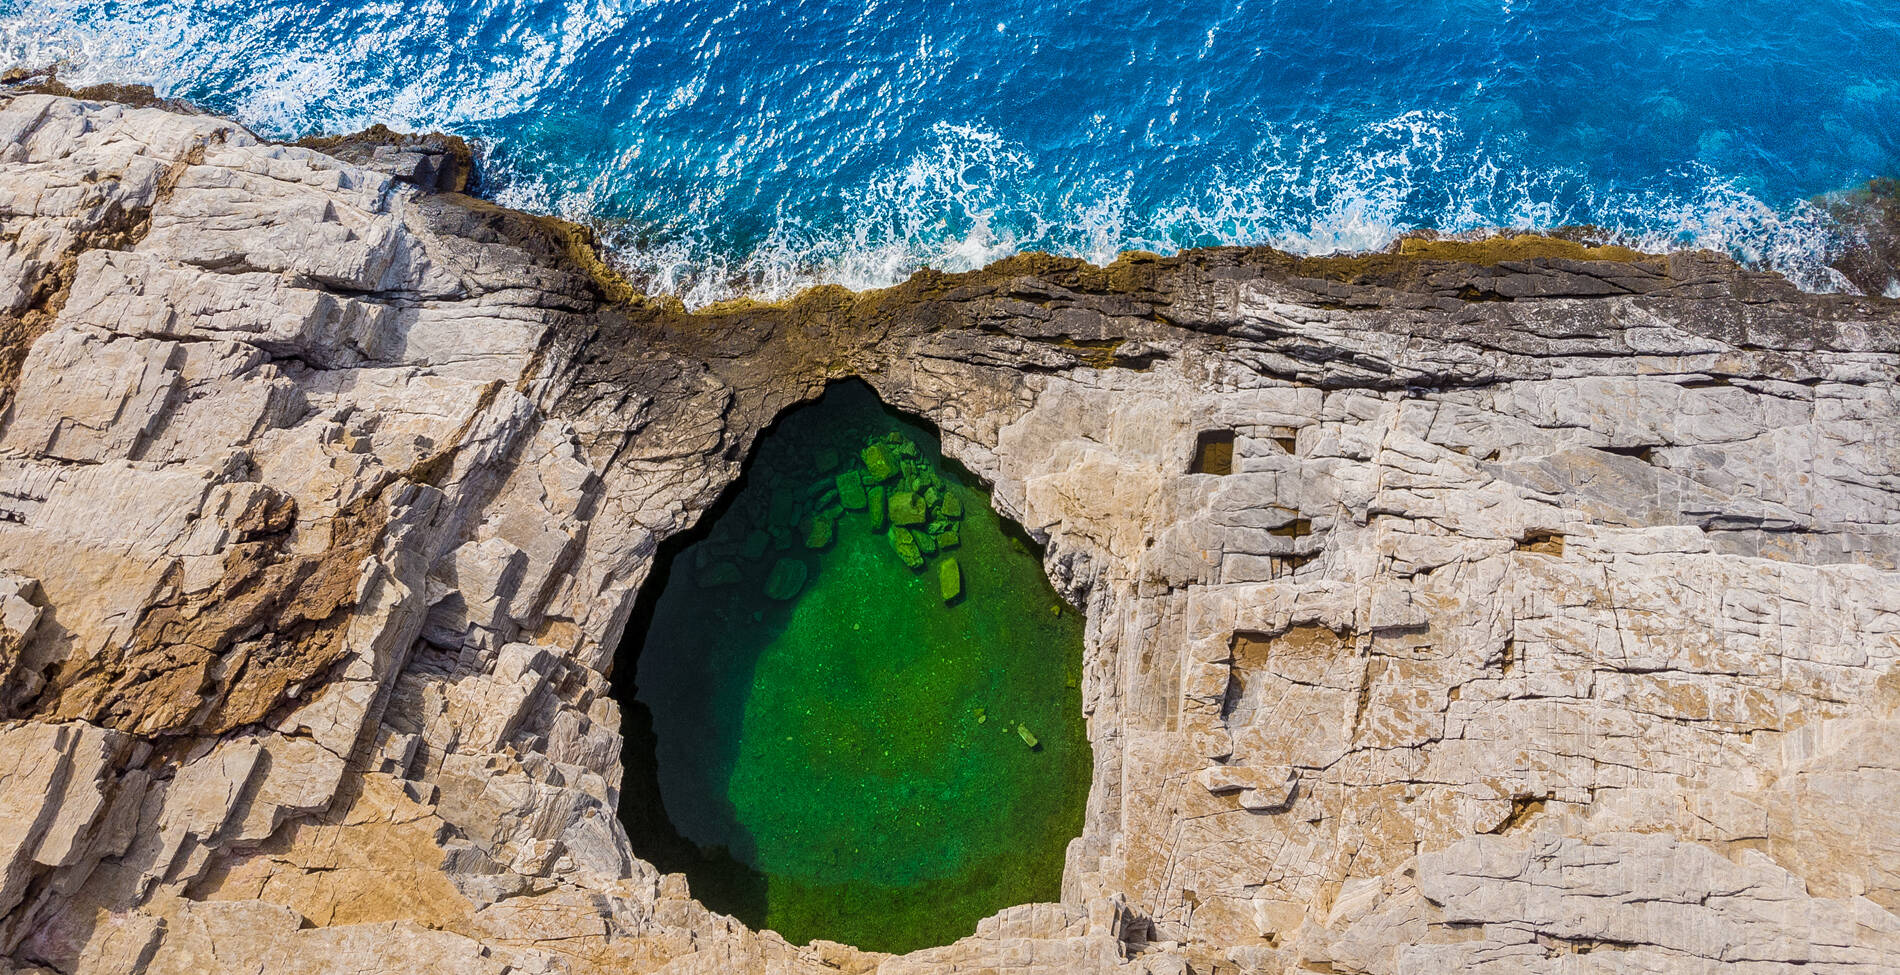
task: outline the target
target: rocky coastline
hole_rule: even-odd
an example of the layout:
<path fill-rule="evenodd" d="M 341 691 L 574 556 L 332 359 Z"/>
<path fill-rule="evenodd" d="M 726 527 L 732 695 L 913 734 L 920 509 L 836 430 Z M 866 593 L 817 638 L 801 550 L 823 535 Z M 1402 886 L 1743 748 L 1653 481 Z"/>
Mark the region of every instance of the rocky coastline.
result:
<path fill-rule="evenodd" d="M 1305 259 L 1258 247 L 1126 256 L 1106 268 L 1035 254 L 865 293 L 819 288 L 784 302 L 687 309 L 641 298 L 592 252 L 585 230 L 467 196 L 468 158 L 453 140 L 383 136 L 299 146 L 266 143 L 231 121 L 154 106 L 18 90 L 0 94 L 0 972 L 950 972 L 1885 971 L 1900 951 L 1900 300 L 1806 293 L 1708 252 L 1644 255 L 1546 238 L 1406 241 L 1391 254 Z M 955 944 L 894 957 L 747 930 L 635 856 L 616 815 L 623 766 L 612 660 L 658 546 L 711 508 L 775 416 L 849 376 L 941 430 L 945 451 L 993 485 L 996 506 L 1045 544 L 1049 577 L 1088 617 L 1083 696 L 1096 772 L 1084 833 L 1069 849 L 1060 902 L 1009 908 Z"/>

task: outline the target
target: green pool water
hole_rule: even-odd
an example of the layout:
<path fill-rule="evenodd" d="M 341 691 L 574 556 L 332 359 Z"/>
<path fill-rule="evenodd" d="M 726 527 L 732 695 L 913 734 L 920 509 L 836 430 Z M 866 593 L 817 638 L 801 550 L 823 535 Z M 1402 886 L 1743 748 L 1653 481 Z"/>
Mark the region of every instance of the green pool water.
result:
<path fill-rule="evenodd" d="M 819 402 L 791 411 L 765 435 L 739 484 L 689 543 L 663 555 L 656 591 L 637 610 L 620 666 L 634 668 L 622 817 L 636 850 L 666 871 L 683 871 L 702 902 L 799 943 L 820 938 L 891 952 L 945 944 L 972 933 L 977 920 L 1012 904 L 1057 899 L 1066 844 L 1080 833 L 1091 767 L 1078 690 L 1084 620 L 1051 589 L 1032 543 L 992 511 L 984 489 L 942 454 L 934 433 L 887 410 L 862 383 L 834 385 Z M 912 525 L 912 553 L 874 516 L 874 492 L 840 492 L 839 477 L 869 481 L 886 466 L 883 507 Z"/>

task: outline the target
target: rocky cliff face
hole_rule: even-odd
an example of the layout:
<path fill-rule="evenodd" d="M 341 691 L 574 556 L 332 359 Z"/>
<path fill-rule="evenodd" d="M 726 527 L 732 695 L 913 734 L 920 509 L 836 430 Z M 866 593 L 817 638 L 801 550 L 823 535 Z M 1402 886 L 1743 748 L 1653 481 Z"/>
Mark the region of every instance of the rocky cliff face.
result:
<path fill-rule="evenodd" d="M 1894 971 L 1900 960 L 1900 301 L 1810 296 L 1705 253 L 1653 258 L 1546 241 L 1409 242 L 1404 253 L 1317 261 L 1246 249 L 1124 259 L 1108 269 L 1035 256 L 862 295 L 822 289 L 783 305 L 683 310 L 627 297 L 574 229 L 453 194 L 459 163 L 442 145 L 333 146 L 373 170 L 202 117 L 41 95 L 13 95 L 0 114 L 0 970 L 204 972 L 1283 971 Z M 1070 849 L 1061 902 L 1005 910 L 960 943 L 899 958 L 785 941 L 710 913 L 637 857 L 614 817 L 621 766 L 612 654 L 659 542 L 708 509 L 775 414 L 849 374 L 942 427 L 946 448 L 995 484 L 997 505 L 1048 542 L 1047 571 L 1089 613 L 1085 702 L 1096 759 L 1087 830 Z"/>

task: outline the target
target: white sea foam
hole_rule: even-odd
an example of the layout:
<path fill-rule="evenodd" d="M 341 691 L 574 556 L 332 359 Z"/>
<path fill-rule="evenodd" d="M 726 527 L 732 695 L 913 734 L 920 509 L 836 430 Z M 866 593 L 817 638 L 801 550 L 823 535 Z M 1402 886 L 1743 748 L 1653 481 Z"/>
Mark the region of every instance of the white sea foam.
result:
<path fill-rule="evenodd" d="M 1167 253 L 1207 244 L 1269 244 L 1304 255 L 1375 250 L 1415 227 L 1534 229 L 1589 222 L 1644 250 L 1710 247 L 1819 291 L 1849 288 L 1827 264 L 1843 244 L 1818 207 L 1771 207 L 1733 180 L 1707 169 L 1672 174 L 1672 192 L 1603 188 L 1586 172 L 1536 165 L 1519 145 L 1466 131 L 1454 116 L 1414 110 L 1343 132 L 1317 125 L 1261 126 L 1250 155 L 1180 175 L 1181 192 L 1138 201 L 1134 174 L 1098 168 L 1077 174 L 1046 172 L 1033 153 L 982 124 L 939 122 L 922 148 L 858 185 L 834 190 L 838 205 L 819 224 L 786 206 L 767 230 L 735 245 L 723 201 L 731 185 L 691 186 L 661 234 L 614 220 L 614 183 L 648 164 L 634 148 L 582 175 L 546 165 L 550 150 L 511 146 L 490 134 L 489 189 L 501 203 L 593 223 L 621 266 L 653 292 L 677 295 L 692 307 L 742 295 L 777 298 L 820 283 L 865 288 L 894 284 L 921 267 L 967 271 L 1026 248 L 1105 262 L 1129 248 Z M 538 95 L 589 52 L 638 50 L 627 23 L 653 6 L 608 0 L 566 0 L 552 20 L 535 0 L 485 0 L 473 11 L 386 2 L 358 6 L 349 42 L 270 48 L 265 38 L 326 36 L 278 23 L 301 15 L 295 7 L 265 8 L 242 30 L 211 30 L 198 8 L 156 4 L 115 5 L 107 16 L 97 0 L 35 0 L 0 19 L 0 61 L 39 67 L 58 63 L 69 82 L 134 81 L 171 93 L 210 70 L 237 71 L 235 111 L 243 121 L 271 135 L 350 130 L 378 121 L 410 128 L 478 129 L 497 118 L 534 112 Z M 702 97 L 708 81 L 701 72 L 652 95 L 653 105 L 679 109 Z M 729 183 L 746 178 L 730 157 L 712 167 Z"/>
<path fill-rule="evenodd" d="M 1142 213 L 1130 204 L 1127 184 L 1104 180 L 1071 184 L 1052 205 L 1028 152 L 979 126 L 941 125 L 934 145 L 852 194 L 843 226 L 821 230 L 786 221 L 740 259 L 723 255 L 713 227 L 643 246 L 603 223 L 617 262 L 654 292 L 678 295 L 689 307 L 740 296 L 780 298 L 821 283 L 865 289 L 896 284 L 918 269 L 969 270 L 1028 248 L 1104 263 L 1131 249 L 1168 253 L 1208 244 L 1264 244 L 1307 255 L 1379 250 L 1412 229 L 1529 231 L 1585 223 L 1600 227 L 1611 240 L 1653 251 L 1703 247 L 1727 253 L 1751 266 L 1775 269 L 1810 291 L 1852 290 L 1843 277 L 1827 265 L 1842 244 L 1819 208 L 1805 203 L 1778 211 L 1714 172 L 1697 172 L 1690 192 L 1618 194 L 1592 191 L 1581 172 L 1533 172 L 1494 157 L 1470 160 L 1444 116 L 1411 113 L 1371 126 L 1355 144 L 1336 148 L 1322 134 L 1280 133 L 1265 142 L 1251 171 L 1218 171 L 1200 187 Z M 532 198 L 503 195 L 507 201 L 541 207 L 558 194 L 543 190 Z"/>
<path fill-rule="evenodd" d="M 285 136 L 317 131 L 350 131 L 377 121 L 411 129 L 453 128 L 530 110 L 547 79 L 559 77 L 584 52 L 615 40 L 644 6 L 613 0 L 567 0 L 560 22 L 543 23 L 528 15 L 536 0 L 486 0 L 476 9 L 451 11 L 439 0 L 419 4 L 371 3 L 351 10 L 353 30 L 343 33 L 295 22 L 309 15 L 295 5 L 264 5 L 236 28 L 215 21 L 210 8 L 163 3 L 103 4 L 98 0 L 31 0 L 0 19 L 0 63 L 39 69 L 57 67 L 63 80 L 76 85 L 109 82 L 150 84 L 160 95 L 172 95 L 205 75 L 239 73 L 228 86 L 238 94 L 234 112 L 244 123 L 269 135 Z"/>

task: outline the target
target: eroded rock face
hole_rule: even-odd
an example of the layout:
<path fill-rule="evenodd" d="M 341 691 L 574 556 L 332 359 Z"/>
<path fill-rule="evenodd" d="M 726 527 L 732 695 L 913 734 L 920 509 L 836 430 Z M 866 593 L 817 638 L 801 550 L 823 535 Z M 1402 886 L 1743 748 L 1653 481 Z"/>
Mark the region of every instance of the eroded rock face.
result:
<path fill-rule="evenodd" d="M 1705 253 L 1616 261 L 1446 243 L 1404 254 L 1321 261 L 1226 249 L 1096 268 L 1037 256 L 858 296 L 826 288 L 777 307 L 732 306 L 691 316 L 658 303 L 622 303 L 570 228 L 417 186 L 414 152 L 357 153 L 403 178 L 256 138 L 220 120 L 35 94 L 0 99 L 0 918 L 0 957 L 61 972 L 348 971 L 1527 971 L 1891 970 L 1900 956 L 1900 393 L 1900 303 L 1807 295 Z M 1010 908 L 957 944 L 897 958 L 784 941 L 713 915 L 633 855 L 618 823 L 619 718 L 605 670 L 658 543 L 709 507 L 770 418 L 847 374 L 942 427 L 946 450 L 995 483 L 996 503 L 1048 543 L 1047 569 L 1090 614 L 1084 695 L 1097 766 L 1085 835 L 1071 847 L 1062 903 Z M 1222 473 L 1190 473 L 1208 433 L 1232 445 Z"/>

